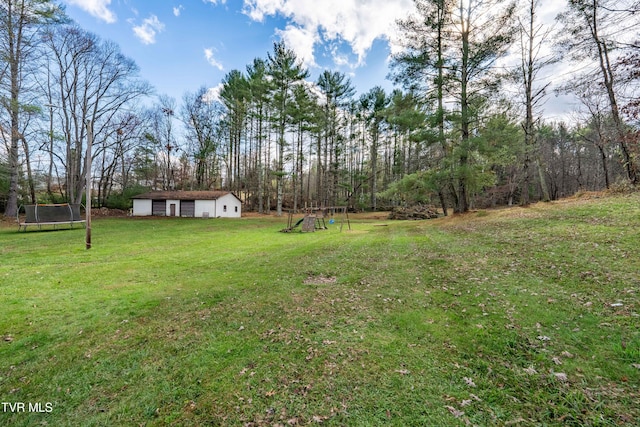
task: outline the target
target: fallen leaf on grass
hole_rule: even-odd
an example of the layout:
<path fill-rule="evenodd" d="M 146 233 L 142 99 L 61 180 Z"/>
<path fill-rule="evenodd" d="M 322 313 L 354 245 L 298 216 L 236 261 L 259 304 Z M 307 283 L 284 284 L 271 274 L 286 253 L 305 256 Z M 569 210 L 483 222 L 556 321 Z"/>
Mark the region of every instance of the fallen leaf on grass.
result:
<path fill-rule="evenodd" d="M 467 377 L 464 377 L 463 379 L 468 386 L 472 387 L 476 387 L 476 385 L 472 379 Z"/>
<path fill-rule="evenodd" d="M 319 276 L 309 276 L 302 282 L 305 284 L 315 285 L 328 284 L 333 284 L 337 282 L 337 277 L 333 276 L 328 277 L 326 276 L 321 275 Z"/>
<path fill-rule="evenodd" d="M 405 369 L 401 370 L 395 370 L 395 372 L 400 374 L 402 375 L 406 375 L 410 374 L 410 371 L 409 371 Z"/>
<path fill-rule="evenodd" d="M 566 382 L 568 381 L 568 377 L 567 374 L 563 373 L 556 373 L 554 372 L 553 374 L 558 380 L 562 382 Z"/>
<path fill-rule="evenodd" d="M 445 407 L 454 417 L 458 418 L 464 415 L 464 412 L 457 409 L 451 406 L 445 406 Z"/>
<path fill-rule="evenodd" d="M 562 361 L 557 357 L 553 357 L 552 360 L 556 365 L 562 365 Z"/>
<path fill-rule="evenodd" d="M 533 375 L 537 374 L 537 373 L 536 369 L 532 366 L 523 369 L 525 373 L 527 373 L 529 375 Z"/>

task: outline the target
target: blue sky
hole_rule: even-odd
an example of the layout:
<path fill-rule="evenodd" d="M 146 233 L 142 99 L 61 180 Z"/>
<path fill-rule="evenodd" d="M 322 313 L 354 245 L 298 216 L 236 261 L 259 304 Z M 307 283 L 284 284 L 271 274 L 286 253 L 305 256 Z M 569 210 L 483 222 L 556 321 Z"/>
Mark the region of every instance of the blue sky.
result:
<path fill-rule="evenodd" d="M 309 70 L 314 81 L 324 69 L 341 71 L 350 77 L 359 94 L 379 85 L 389 92 L 394 87 L 386 77 L 389 72 L 388 55 L 395 49 L 393 41 L 397 30 L 396 21 L 407 16 L 413 8 L 413 0 L 62 0 L 69 16 L 81 26 L 105 39 L 118 43 L 123 53 L 135 61 L 140 68 L 140 74 L 156 88 L 157 93 L 172 96 L 179 105 L 185 92 L 196 92 L 201 86 L 215 88 L 229 71 L 236 69 L 243 71 L 257 57 L 266 58 L 275 41 L 284 40 L 297 54 Z M 551 119 L 564 119 L 575 106 L 567 95 L 556 96 L 551 92 L 544 107 L 544 115 Z M 541 1 L 539 15 L 544 23 L 552 24 L 557 13 L 564 9 L 567 0 Z M 558 80 L 557 76 L 570 77 L 572 64 L 561 63 L 545 71 L 543 78 Z"/>
<path fill-rule="evenodd" d="M 387 62 L 390 50 L 387 40 L 397 18 L 405 14 L 411 0 L 380 1 L 376 0 L 332 0 L 321 2 L 316 0 L 65 0 L 67 14 L 82 27 L 100 36 L 118 43 L 123 53 L 138 63 L 141 76 L 154 85 L 158 94 L 168 94 L 180 102 L 185 91 L 194 92 L 203 85 L 210 88 L 217 86 L 228 72 L 234 69 L 244 70 L 256 57 L 265 58 L 272 49 L 274 42 L 283 39 L 292 47 L 310 71 L 312 81 L 325 69 L 337 70 L 349 75 L 359 94 L 378 84 L 389 91 L 393 85 L 385 78 L 389 71 Z"/>

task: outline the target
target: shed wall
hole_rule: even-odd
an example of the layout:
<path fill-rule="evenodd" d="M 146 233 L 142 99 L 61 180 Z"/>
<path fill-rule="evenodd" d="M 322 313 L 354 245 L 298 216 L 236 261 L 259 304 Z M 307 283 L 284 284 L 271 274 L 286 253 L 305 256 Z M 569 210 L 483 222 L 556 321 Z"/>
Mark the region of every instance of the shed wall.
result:
<path fill-rule="evenodd" d="M 195 217 L 199 218 L 207 216 L 210 218 L 215 218 L 216 206 L 216 200 L 195 200 Z"/>
<path fill-rule="evenodd" d="M 147 216 L 152 215 L 152 201 L 147 199 L 133 199 L 133 216 Z"/>
<path fill-rule="evenodd" d="M 171 204 L 175 205 L 175 209 L 174 216 L 193 216 L 198 218 L 207 217 L 211 218 L 226 217 L 240 218 L 242 204 L 233 194 L 227 194 L 215 200 L 161 200 L 139 199 L 133 199 L 133 216 L 148 216 L 152 215 L 161 216 L 171 216 Z"/>
<path fill-rule="evenodd" d="M 217 206 L 216 217 L 228 217 L 237 218 L 241 217 L 241 203 L 236 197 L 231 194 L 227 194 L 217 199 Z"/>

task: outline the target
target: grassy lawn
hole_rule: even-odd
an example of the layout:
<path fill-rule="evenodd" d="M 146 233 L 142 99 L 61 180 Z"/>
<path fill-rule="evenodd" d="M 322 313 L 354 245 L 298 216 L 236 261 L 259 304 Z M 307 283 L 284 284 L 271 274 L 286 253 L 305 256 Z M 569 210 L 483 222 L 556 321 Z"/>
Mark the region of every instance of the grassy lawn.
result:
<path fill-rule="evenodd" d="M 640 425 L 640 195 L 590 197 L 523 208 L 476 212 L 463 216 L 416 222 L 354 219 L 351 232 L 339 232 L 338 224 L 318 233 L 279 233 L 287 218 L 195 219 L 98 218 L 93 220 L 93 249 L 84 250 L 84 229 L 18 233 L 16 226 L 0 226 L 0 425 L 19 426 L 220 425 L 240 426 L 325 424 L 357 426 L 572 425 Z M 25 411 L 12 412 L 8 404 L 25 403 Z"/>

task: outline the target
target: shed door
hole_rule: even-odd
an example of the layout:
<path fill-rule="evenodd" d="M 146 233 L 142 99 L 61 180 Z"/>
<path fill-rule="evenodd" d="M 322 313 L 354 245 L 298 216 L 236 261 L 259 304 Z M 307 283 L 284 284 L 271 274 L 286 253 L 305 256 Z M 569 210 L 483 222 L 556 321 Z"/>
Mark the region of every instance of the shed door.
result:
<path fill-rule="evenodd" d="M 153 200 L 152 203 L 152 215 L 157 216 L 165 216 L 166 214 L 166 202 L 163 200 Z"/>
<path fill-rule="evenodd" d="M 195 201 L 193 200 L 185 200 L 181 202 L 180 207 L 181 212 L 180 213 L 182 217 L 195 217 Z"/>

